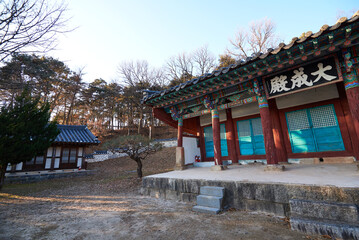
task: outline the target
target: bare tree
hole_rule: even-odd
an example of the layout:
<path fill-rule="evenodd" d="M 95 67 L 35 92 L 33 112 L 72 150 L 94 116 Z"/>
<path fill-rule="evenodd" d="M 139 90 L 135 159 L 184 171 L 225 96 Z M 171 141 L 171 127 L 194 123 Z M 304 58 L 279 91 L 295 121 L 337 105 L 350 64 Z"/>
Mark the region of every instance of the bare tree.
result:
<path fill-rule="evenodd" d="M 279 43 L 279 37 L 275 33 L 275 24 L 269 19 L 266 18 L 261 20 L 251 23 L 248 30 L 240 29 L 236 34 L 234 39 L 230 39 L 232 49 L 227 48 L 227 53 L 233 56 L 239 60 L 244 59 L 252 55 L 252 54 L 265 53 L 268 48 L 275 48 Z"/>
<path fill-rule="evenodd" d="M 120 153 L 124 153 L 137 163 L 137 174 L 140 179 L 143 175 L 142 170 L 142 162 L 147 156 L 156 152 L 162 149 L 162 144 L 158 142 L 153 142 L 149 139 L 141 135 L 133 135 L 129 136 L 120 136 L 112 139 L 108 141 L 103 144 L 103 148 L 110 151 Z"/>
<path fill-rule="evenodd" d="M 144 90 L 159 90 L 160 87 L 163 87 L 163 73 L 161 69 L 156 69 L 150 67 L 147 61 L 137 61 L 135 62 L 131 61 L 129 62 L 124 62 L 119 65 L 118 71 L 123 82 L 124 96 L 124 101 L 129 107 L 128 125 L 129 130 L 134 121 L 132 120 L 138 119 L 138 124 L 137 133 L 139 134 L 141 129 L 145 123 L 145 121 L 150 119 L 149 115 L 151 115 L 151 109 L 141 103 L 142 96 Z"/>
<path fill-rule="evenodd" d="M 215 58 L 208 48 L 206 44 L 205 46 L 201 47 L 189 54 L 183 53 L 173 56 L 167 61 L 165 69 L 167 78 L 169 82 L 170 82 L 168 86 L 171 87 L 192 79 L 193 78 L 204 74 L 213 71 L 215 68 Z"/>
<path fill-rule="evenodd" d="M 8 56 L 16 52 L 45 52 L 52 49 L 55 46 L 57 33 L 63 33 L 69 31 L 64 29 L 65 25 L 68 21 L 65 17 L 66 6 L 63 3 L 50 5 L 47 0 L 4 0 L 0 2 L 1 9 L 0 12 L 0 61 L 4 60 Z"/>
<path fill-rule="evenodd" d="M 198 75 L 203 75 L 213 70 L 214 69 L 216 60 L 213 54 L 209 52 L 208 47 L 207 45 L 204 46 L 196 50 L 195 51 L 193 54 L 193 59 L 196 64 L 197 72 Z"/>
<path fill-rule="evenodd" d="M 193 59 L 191 55 L 184 52 L 177 55 L 178 56 L 173 56 L 168 60 L 166 64 L 166 68 L 167 76 L 169 81 L 182 79 L 189 80 L 192 78 L 193 74 L 193 70 L 194 66 Z"/>

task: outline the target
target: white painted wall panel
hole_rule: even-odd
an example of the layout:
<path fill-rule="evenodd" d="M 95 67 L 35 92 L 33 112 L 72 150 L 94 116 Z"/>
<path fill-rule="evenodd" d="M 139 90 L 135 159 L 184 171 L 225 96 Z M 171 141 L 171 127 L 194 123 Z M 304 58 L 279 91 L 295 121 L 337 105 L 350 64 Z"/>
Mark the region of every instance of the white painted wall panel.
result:
<path fill-rule="evenodd" d="M 60 158 L 55 158 L 54 167 L 55 168 L 59 168 L 60 160 Z"/>
<path fill-rule="evenodd" d="M 22 170 L 23 164 L 23 162 L 20 163 L 16 165 L 16 169 L 17 171 Z"/>
<path fill-rule="evenodd" d="M 78 150 L 78 156 L 81 157 L 83 156 L 83 147 L 79 147 Z"/>
<path fill-rule="evenodd" d="M 232 118 L 236 118 L 253 115 L 255 114 L 259 114 L 259 110 L 258 103 L 256 102 L 248 104 L 247 104 L 236 107 L 231 109 L 232 113 Z"/>
<path fill-rule="evenodd" d="M 81 167 L 82 165 L 82 157 L 80 158 L 79 156 L 77 163 L 77 167 Z"/>
<path fill-rule="evenodd" d="M 282 109 L 301 105 L 306 104 L 332 99 L 339 98 L 339 94 L 337 90 L 336 84 L 332 84 L 312 89 L 292 94 L 276 98 L 276 101 L 278 109 Z"/>
<path fill-rule="evenodd" d="M 45 164 L 45 169 L 50 169 L 51 167 L 51 161 L 52 159 L 51 158 L 47 158 Z"/>
<path fill-rule="evenodd" d="M 183 137 L 183 143 L 185 158 L 185 164 L 190 164 L 195 162 L 195 156 L 201 156 L 200 149 L 201 148 L 197 147 L 197 138 L 187 137 Z"/>
<path fill-rule="evenodd" d="M 47 150 L 47 156 L 45 157 L 52 157 L 53 147 L 49 147 Z"/>
<path fill-rule="evenodd" d="M 61 155 L 61 147 L 56 147 L 56 157 L 60 157 Z"/>

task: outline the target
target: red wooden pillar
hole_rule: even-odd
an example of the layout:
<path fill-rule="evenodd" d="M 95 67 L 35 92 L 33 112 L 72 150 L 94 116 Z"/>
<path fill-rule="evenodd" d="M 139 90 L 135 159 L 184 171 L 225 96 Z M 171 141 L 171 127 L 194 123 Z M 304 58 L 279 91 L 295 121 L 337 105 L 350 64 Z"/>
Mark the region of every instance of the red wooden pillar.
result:
<path fill-rule="evenodd" d="M 218 110 L 214 109 L 211 110 L 212 121 L 213 137 L 214 153 L 214 157 L 215 165 L 222 165 L 221 152 L 221 146 L 220 133 L 219 114 Z"/>
<path fill-rule="evenodd" d="M 352 118 L 357 138 L 359 138 L 359 90 L 358 69 L 354 68 L 353 63 L 351 59 L 351 54 L 350 49 L 346 49 L 343 53 L 345 68 L 346 71 L 343 75 L 344 85 L 348 101 L 348 103 Z M 353 51 L 355 56 L 356 55 L 355 51 Z"/>
<path fill-rule="evenodd" d="M 343 74 L 345 88 L 349 106 L 353 122 L 353 123 L 357 137 L 359 138 L 359 90 L 358 75 L 357 75 L 355 70 L 353 70 L 349 73 L 347 73 Z"/>
<path fill-rule="evenodd" d="M 280 122 L 279 113 L 276 103 L 274 99 L 268 101 L 268 105 L 272 118 L 272 127 L 273 135 L 275 146 L 277 153 L 278 162 L 288 162 L 287 151 L 285 146 L 283 130 Z"/>
<path fill-rule="evenodd" d="M 273 126 L 269 107 L 268 102 L 265 96 L 261 96 L 263 97 L 258 97 L 258 102 L 260 110 L 260 114 L 261 118 L 263 132 L 265 145 L 266 156 L 267 164 L 278 164 L 277 151 L 275 147 L 275 145 L 273 133 Z"/>
<path fill-rule="evenodd" d="M 233 163 L 238 163 L 236 148 L 235 144 L 235 138 L 234 125 L 231 112 L 231 109 L 226 109 L 227 121 L 226 128 L 227 132 L 226 134 L 228 146 L 230 160 L 231 158 L 232 162 Z"/>
<path fill-rule="evenodd" d="M 178 120 L 178 127 L 177 142 L 177 147 L 183 147 L 183 119 L 181 116 Z"/>

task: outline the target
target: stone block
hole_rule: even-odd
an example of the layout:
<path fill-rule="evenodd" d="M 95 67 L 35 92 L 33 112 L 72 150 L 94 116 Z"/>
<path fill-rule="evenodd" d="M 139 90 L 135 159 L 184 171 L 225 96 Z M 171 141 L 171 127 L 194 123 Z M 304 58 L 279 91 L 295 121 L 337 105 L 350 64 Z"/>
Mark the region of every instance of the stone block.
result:
<path fill-rule="evenodd" d="M 291 218 L 290 221 L 291 229 L 309 234 L 325 235 L 329 235 L 334 239 L 350 239 L 359 240 L 359 225 L 350 225 L 345 223 L 328 221 L 329 222 L 322 222 L 307 219 L 295 218 Z"/>
<path fill-rule="evenodd" d="M 204 186 L 200 188 L 200 194 L 203 195 L 215 196 L 219 197 L 223 197 L 224 195 L 225 188 L 221 187 L 214 187 L 208 186 Z"/>
<path fill-rule="evenodd" d="M 159 190 L 153 189 L 151 189 L 150 192 L 150 196 L 156 198 L 160 198 L 160 194 Z"/>
<path fill-rule="evenodd" d="M 358 207 L 354 204 L 336 203 L 332 203 L 320 201 L 314 201 L 304 200 L 292 199 L 289 201 L 291 213 L 291 217 L 300 217 L 316 219 L 330 220 L 347 222 L 358 223 L 359 221 Z"/>
<path fill-rule="evenodd" d="M 178 167 L 179 170 L 184 170 L 179 168 L 186 166 L 185 165 L 185 161 L 184 148 L 182 147 L 176 147 L 176 160 L 175 167 Z"/>
<path fill-rule="evenodd" d="M 288 211 L 286 211 L 286 207 L 285 204 L 278 203 L 265 201 L 255 200 L 245 200 L 245 208 L 247 211 L 260 212 L 275 215 L 273 216 L 286 217 L 289 215 Z"/>
<path fill-rule="evenodd" d="M 215 165 L 210 167 L 211 171 L 220 171 L 224 170 L 228 168 L 227 166 L 219 165 Z"/>
<path fill-rule="evenodd" d="M 179 200 L 178 193 L 177 191 L 167 190 L 165 192 L 165 198 L 168 200 Z"/>
<path fill-rule="evenodd" d="M 315 164 L 331 164 L 348 163 L 354 163 L 355 161 L 354 157 L 324 157 L 322 158 L 315 158 L 314 161 Z"/>
<path fill-rule="evenodd" d="M 272 165 L 267 165 L 264 169 L 264 171 L 273 171 L 280 172 L 285 170 L 285 166 L 281 165 L 273 164 L 274 165 L 270 164 Z"/>
<path fill-rule="evenodd" d="M 222 197 L 212 196 L 202 195 L 198 195 L 197 198 L 197 205 L 202 206 L 216 208 L 221 209 L 222 205 Z"/>
<path fill-rule="evenodd" d="M 196 196 L 196 194 L 188 193 L 180 193 L 180 200 L 186 202 L 190 202 L 195 203 L 196 201 L 197 194 Z"/>
<path fill-rule="evenodd" d="M 212 214 L 217 214 L 221 211 L 219 209 L 215 208 L 206 207 L 202 206 L 194 206 L 192 209 L 193 211 L 205 213 Z"/>

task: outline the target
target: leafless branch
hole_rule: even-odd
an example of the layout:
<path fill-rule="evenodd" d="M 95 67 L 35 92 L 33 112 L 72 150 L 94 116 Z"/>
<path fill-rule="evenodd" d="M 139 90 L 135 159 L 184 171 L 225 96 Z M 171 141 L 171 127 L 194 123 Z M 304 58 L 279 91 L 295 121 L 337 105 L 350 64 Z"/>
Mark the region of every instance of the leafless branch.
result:
<path fill-rule="evenodd" d="M 0 12 L 0 60 L 2 61 L 10 55 L 16 52 L 28 53 L 31 52 L 46 52 L 54 48 L 56 44 L 56 35 L 59 33 L 63 33 L 71 31 L 71 30 L 64 28 L 69 19 L 65 17 L 65 13 L 68 7 L 63 3 L 50 5 L 47 0 L 5 0 L 0 2 L 1 9 Z"/>
<path fill-rule="evenodd" d="M 227 48 L 227 53 L 237 58 L 237 60 L 245 59 L 253 54 L 264 53 L 270 48 L 274 48 L 278 45 L 279 41 L 278 37 L 275 33 L 275 24 L 269 19 L 266 18 L 261 20 L 251 23 L 248 30 L 240 29 L 236 34 L 234 39 L 230 39 L 231 48 Z"/>

